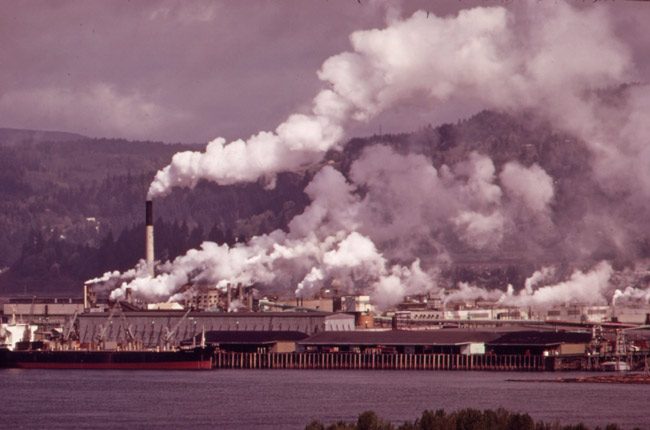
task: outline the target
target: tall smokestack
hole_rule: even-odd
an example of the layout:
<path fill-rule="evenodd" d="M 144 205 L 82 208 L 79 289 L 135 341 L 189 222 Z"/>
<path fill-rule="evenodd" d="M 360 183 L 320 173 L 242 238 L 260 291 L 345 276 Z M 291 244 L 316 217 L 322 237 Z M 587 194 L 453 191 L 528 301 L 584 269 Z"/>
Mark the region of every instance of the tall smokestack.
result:
<path fill-rule="evenodd" d="M 146 200 L 146 217 L 145 222 L 146 236 L 146 240 L 145 244 L 146 248 L 146 258 L 147 268 L 150 276 L 154 277 L 154 241 L 153 218 L 153 202 L 150 200 Z"/>
<path fill-rule="evenodd" d="M 89 286 L 86 284 L 84 284 L 83 289 L 84 310 L 85 311 L 89 309 L 89 302 L 88 298 L 89 290 Z"/>

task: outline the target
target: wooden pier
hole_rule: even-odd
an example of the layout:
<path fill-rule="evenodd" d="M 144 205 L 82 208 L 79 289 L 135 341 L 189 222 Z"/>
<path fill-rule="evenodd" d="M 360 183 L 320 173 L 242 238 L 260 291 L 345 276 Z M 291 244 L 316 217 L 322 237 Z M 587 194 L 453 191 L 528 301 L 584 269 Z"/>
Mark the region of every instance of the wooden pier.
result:
<path fill-rule="evenodd" d="M 431 354 L 373 354 L 334 352 L 317 353 L 309 352 L 274 353 L 257 353 L 217 352 L 213 360 L 215 369 L 314 369 L 325 370 L 329 369 L 338 370 L 342 369 L 359 370 L 453 370 L 502 371 L 540 371 L 549 370 L 548 357 L 525 355 L 491 355 Z"/>

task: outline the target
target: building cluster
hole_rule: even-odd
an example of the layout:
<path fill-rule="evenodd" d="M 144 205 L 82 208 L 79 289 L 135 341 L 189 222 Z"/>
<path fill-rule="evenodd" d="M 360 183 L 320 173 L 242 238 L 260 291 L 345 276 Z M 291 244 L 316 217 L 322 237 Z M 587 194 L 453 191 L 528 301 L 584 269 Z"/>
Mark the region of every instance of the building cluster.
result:
<path fill-rule="evenodd" d="M 642 304 L 623 307 L 570 304 L 544 309 L 521 309 L 483 300 L 450 303 L 440 294 L 409 296 L 392 310 L 379 311 L 374 308 L 368 295 L 340 295 L 327 290 L 312 298 L 261 297 L 254 286 L 232 285 L 224 289 L 202 288 L 182 303 L 141 303 L 128 290 L 124 300 L 114 303 L 98 298 L 90 288 L 84 287 L 84 298 L 15 298 L 3 303 L 0 341 L 9 349 L 40 348 L 130 350 L 167 349 L 207 342 L 224 352 L 241 353 L 390 354 L 481 356 L 511 355 L 549 357 L 607 357 L 650 352 L 650 307 Z"/>

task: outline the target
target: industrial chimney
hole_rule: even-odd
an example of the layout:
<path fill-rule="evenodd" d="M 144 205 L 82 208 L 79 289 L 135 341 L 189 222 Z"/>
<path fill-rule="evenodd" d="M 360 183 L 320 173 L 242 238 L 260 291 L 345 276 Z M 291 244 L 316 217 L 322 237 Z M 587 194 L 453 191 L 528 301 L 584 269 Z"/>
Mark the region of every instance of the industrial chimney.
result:
<path fill-rule="evenodd" d="M 153 202 L 150 200 L 146 200 L 146 218 L 145 222 L 146 236 L 146 240 L 145 244 L 146 250 L 146 257 L 147 269 L 150 276 L 154 277 L 154 242 L 153 219 Z"/>

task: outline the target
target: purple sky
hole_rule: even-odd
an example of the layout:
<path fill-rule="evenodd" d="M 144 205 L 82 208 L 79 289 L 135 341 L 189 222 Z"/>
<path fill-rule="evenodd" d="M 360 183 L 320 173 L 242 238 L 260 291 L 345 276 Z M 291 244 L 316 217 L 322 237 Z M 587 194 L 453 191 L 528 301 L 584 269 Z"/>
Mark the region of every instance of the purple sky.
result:
<path fill-rule="evenodd" d="M 0 126 L 78 132 L 86 135 L 170 141 L 206 142 L 220 135 L 229 139 L 249 136 L 259 130 L 272 130 L 291 113 L 304 109 L 321 86 L 316 73 L 323 61 L 332 55 L 349 49 L 348 37 L 351 31 L 384 26 L 387 10 L 383 3 L 364 0 L 360 4 L 353 0 L 184 2 L 180 1 L 0 1 Z M 577 7 L 605 7 L 611 15 L 619 35 L 633 50 L 640 80 L 647 82 L 650 74 L 650 32 L 646 30 L 650 17 L 650 5 L 642 2 L 578 2 Z M 407 106 L 381 115 L 372 122 L 349 129 L 348 134 L 365 134 L 380 131 L 407 131 L 429 123 L 437 124 L 471 114 L 481 107 L 456 105 L 411 108 Z M 472 6 L 512 5 L 510 1 L 407 1 L 390 3 L 400 6 L 400 11 L 388 11 L 407 16 L 417 9 L 426 9 L 438 15 L 456 13 L 460 8 Z"/>

